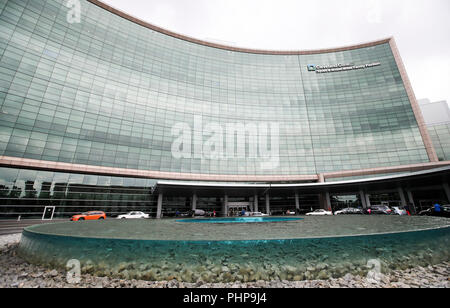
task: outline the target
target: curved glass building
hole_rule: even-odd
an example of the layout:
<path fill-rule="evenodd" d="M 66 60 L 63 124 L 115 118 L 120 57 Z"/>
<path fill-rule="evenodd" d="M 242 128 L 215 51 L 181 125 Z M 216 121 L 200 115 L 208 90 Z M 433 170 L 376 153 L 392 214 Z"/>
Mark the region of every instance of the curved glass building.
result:
<path fill-rule="evenodd" d="M 49 206 L 57 216 L 63 217 L 88 209 L 103 210 L 112 215 L 133 209 L 154 213 L 158 217 L 175 211 L 195 208 L 216 209 L 225 214 L 232 208 L 247 208 L 275 213 L 289 209 L 334 208 L 352 203 L 365 207 L 382 202 L 418 203 L 430 197 L 414 197 L 412 179 L 417 172 L 430 179 L 436 199 L 448 202 L 448 162 L 439 162 L 393 38 L 353 46 L 322 50 L 291 52 L 242 49 L 209 43 L 170 32 L 135 18 L 95 0 L 70 1 L 54 0 L 0 0 L 0 206 L 0 218 L 40 217 Z"/>

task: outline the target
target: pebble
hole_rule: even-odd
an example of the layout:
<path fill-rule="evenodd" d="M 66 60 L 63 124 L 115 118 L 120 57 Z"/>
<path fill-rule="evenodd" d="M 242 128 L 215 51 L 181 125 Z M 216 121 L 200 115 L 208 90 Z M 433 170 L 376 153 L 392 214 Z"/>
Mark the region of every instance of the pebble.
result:
<path fill-rule="evenodd" d="M 21 234 L 13 234 L 11 235 L 6 235 L 0 236 L 0 249 L 1 249 L 10 244 L 15 244 L 19 242 L 20 242 L 21 236 Z"/>
<path fill-rule="evenodd" d="M 329 278 L 325 270 L 327 264 L 320 264 L 319 268 L 308 267 L 305 273 L 297 273 L 295 268 L 286 267 L 292 274 L 293 281 L 283 280 L 283 276 L 278 280 L 266 281 L 255 278 L 246 282 L 223 282 L 214 283 L 203 281 L 199 278 L 190 283 L 179 281 L 175 279 L 168 281 L 153 281 L 127 280 L 128 272 L 127 268 L 124 264 L 119 278 L 97 277 L 90 274 L 83 274 L 80 283 L 74 285 L 67 282 L 65 272 L 47 269 L 29 264 L 16 255 L 16 251 L 20 238 L 20 234 L 0 237 L 0 288 L 64 288 L 68 287 L 87 288 L 450 288 L 450 262 L 444 262 L 439 264 L 422 267 L 418 266 L 414 268 L 405 270 L 395 270 L 384 276 L 376 283 L 368 281 L 365 277 L 348 274 L 340 278 Z M 319 270 L 319 276 L 325 280 L 300 280 L 307 277 L 308 273 Z M 222 266 L 221 271 L 226 274 L 235 267 Z M 252 268 L 241 271 L 246 277 L 252 273 Z M 184 272 L 185 275 L 191 276 L 192 272 Z"/>

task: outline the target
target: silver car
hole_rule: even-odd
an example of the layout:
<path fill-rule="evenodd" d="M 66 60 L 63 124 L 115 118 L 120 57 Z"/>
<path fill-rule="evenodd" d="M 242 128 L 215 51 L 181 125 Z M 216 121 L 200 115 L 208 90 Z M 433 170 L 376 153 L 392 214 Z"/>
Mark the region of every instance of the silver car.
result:
<path fill-rule="evenodd" d="M 363 214 L 363 211 L 361 209 L 355 208 L 346 208 L 335 212 L 334 214 L 336 215 L 347 214 Z"/>

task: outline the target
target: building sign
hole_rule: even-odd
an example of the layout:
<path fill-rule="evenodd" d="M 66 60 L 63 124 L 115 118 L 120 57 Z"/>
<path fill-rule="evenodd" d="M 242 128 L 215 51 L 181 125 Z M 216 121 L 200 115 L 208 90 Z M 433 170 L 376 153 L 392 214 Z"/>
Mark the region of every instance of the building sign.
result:
<path fill-rule="evenodd" d="M 307 67 L 308 71 L 314 71 L 317 73 L 327 73 L 338 72 L 356 70 L 365 69 L 380 66 L 381 64 L 380 62 L 376 62 L 374 63 L 366 64 L 362 65 L 346 64 L 340 64 L 324 66 L 312 65 L 308 65 Z"/>
<path fill-rule="evenodd" d="M 316 71 L 316 66 L 314 65 L 308 65 L 307 68 L 308 66 L 308 71 Z"/>

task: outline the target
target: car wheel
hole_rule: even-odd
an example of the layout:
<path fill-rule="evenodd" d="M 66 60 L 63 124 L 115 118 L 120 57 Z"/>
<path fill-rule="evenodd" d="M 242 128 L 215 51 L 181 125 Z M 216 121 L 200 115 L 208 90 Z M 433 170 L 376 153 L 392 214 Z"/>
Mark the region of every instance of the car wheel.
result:
<path fill-rule="evenodd" d="M 84 221 L 86 219 L 82 218 L 79 218 L 78 221 Z"/>
<path fill-rule="evenodd" d="M 102 217 L 100 217 L 99 220 L 104 220 L 104 218 Z"/>

